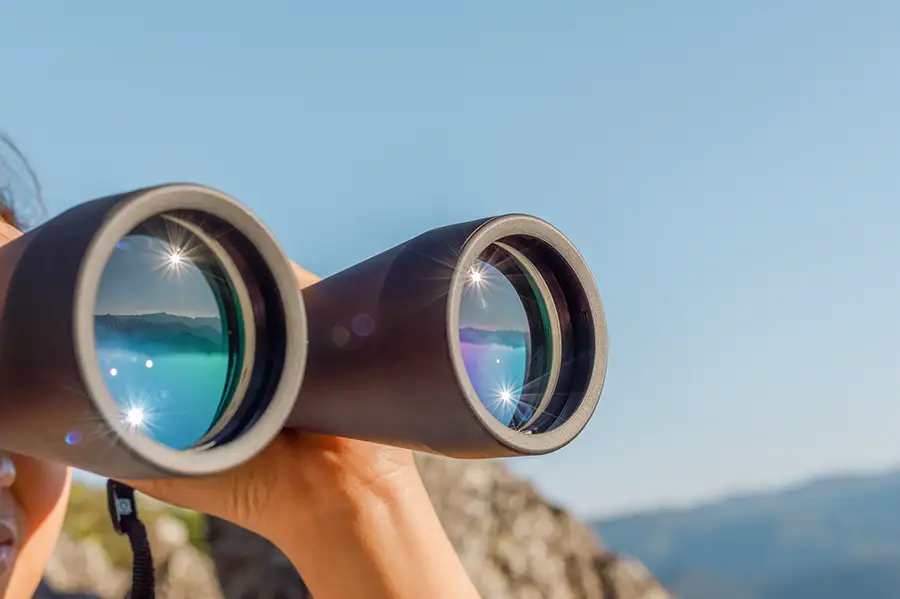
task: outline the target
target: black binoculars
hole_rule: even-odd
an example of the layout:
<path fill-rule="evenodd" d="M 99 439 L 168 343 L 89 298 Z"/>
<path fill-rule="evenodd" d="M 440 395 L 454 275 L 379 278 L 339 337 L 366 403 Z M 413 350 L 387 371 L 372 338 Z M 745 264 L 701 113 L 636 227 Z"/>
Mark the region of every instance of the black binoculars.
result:
<path fill-rule="evenodd" d="M 581 432 L 599 402 L 607 365 L 606 321 L 596 283 L 582 257 L 566 237 L 546 222 L 527 215 L 508 215 L 436 228 L 301 290 L 292 265 L 268 229 L 234 198 L 204 186 L 174 183 L 103 198 L 77 205 L 0 249 L 0 449 L 67 464 L 105 476 L 131 479 L 205 475 L 235 467 L 259 453 L 284 427 L 364 440 L 461 458 L 485 458 L 540 454 L 558 450 Z"/>

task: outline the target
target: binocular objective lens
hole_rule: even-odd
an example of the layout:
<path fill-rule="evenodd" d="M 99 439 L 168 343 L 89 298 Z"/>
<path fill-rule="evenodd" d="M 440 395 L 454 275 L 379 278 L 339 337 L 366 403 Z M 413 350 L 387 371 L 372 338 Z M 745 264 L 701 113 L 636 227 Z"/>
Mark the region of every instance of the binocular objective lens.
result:
<path fill-rule="evenodd" d="M 464 364 L 470 381 L 482 403 L 497 420 L 513 430 L 524 430 L 538 417 L 553 366 L 551 351 L 554 337 L 546 302 L 536 281 L 539 275 L 523 256 L 501 243 L 494 243 L 482 253 L 468 272 L 459 307 L 459 336 Z"/>
<path fill-rule="evenodd" d="M 96 354 L 108 390 L 120 410 L 121 420 L 129 431 L 144 435 L 169 448 L 182 450 L 210 442 L 234 408 L 244 363 L 246 332 L 242 326 L 241 305 L 224 262 L 229 259 L 218 244 L 192 223 L 171 215 L 160 215 L 142 224 L 118 243 L 104 269 L 95 302 L 94 325 Z"/>

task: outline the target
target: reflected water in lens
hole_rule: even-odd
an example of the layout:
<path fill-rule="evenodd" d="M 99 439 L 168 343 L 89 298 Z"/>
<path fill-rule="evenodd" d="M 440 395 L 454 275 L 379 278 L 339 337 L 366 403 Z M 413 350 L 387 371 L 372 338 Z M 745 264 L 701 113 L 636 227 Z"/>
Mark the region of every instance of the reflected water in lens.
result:
<path fill-rule="evenodd" d="M 104 270 L 97 295 L 94 320 L 96 351 L 103 377 L 127 427 L 173 449 L 186 449 L 198 444 L 217 422 L 227 406 L 236 372 L 240 369 L 240 343 L 229 331 L 227 312 L 234 312 L 236 303 L 214 256 L 191 232 L 175 223 L 160 217 L 135 230 L 118 244 Z"/>
<path fill-rule="evenodd" d="M 509 428 L 518 429 L 531 420 L 541 401 L 550 367 L 549 350 L 552 341 L 544 303 L 531 279 L 511 255 L 495 244 L 488 248 L 471 267 L 463 290 L 459 311 L 459 337 L 463 359 L 469 378 L 481 402 L 495 418 Z"/>

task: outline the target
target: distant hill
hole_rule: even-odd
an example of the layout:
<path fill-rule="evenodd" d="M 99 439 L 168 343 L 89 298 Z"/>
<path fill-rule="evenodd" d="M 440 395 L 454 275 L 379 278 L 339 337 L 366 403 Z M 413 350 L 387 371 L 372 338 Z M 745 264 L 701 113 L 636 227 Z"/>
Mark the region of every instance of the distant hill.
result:
<path fill-rule="evenodd" d="M 503 346 L 517 348 L 526 346 L 527 338 L 527 333 L 524 331 L 508 330 L 489 330 L 478 328 L 466 327 L 460 329 L 459 333 L 461 342 L 477 345 L 484 345 L 493 344 Z"/>
<path fill-rule="evenodd" d="M 164 352 L 215 353 L 223 351 L 222 334 L 222 322 L 219 318 L 178 316 L 166 313 L 156 313 L 137 315 L 95 315 L 95 332 L 98 345 L 102 347 L 139 347 L 142 353 L 151 355 Z"/>
<path fill-rule="evenodd" d="M 849 599 L 900 599 L 900 470 L 878 474 L 835 477 L 776 492 L 750 494 L 688 509 L 667 510 L 594 522 L 594 527 L 609 548 L 642 559 L 660 579 L 682 599 Z"/>

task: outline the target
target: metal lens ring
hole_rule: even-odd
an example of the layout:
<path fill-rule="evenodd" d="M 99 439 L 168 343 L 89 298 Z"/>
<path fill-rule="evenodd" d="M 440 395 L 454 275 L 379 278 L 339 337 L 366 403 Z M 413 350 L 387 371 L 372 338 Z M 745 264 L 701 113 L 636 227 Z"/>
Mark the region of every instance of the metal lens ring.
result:
<path fill-rule="evenodd" d="M 518 234 L 503 234 L 502 229 L 520 228 L 513 222 L 501 223 L 501 231 L 494 233 L 488 228 L 474 258 L 460 265 L 457 316 L 459 351 L 467 378 L 478 400 L 491 417 L 511 432 L 529 435 L 548 433 L 568 422 L 577 411 L 585 412 L 574 426 L 583 426 L 596 404 L 605 369 L 605 321 L 598 326 L 594 319 L 603 317 L 597 292 L 586 285 L 589 275 L 585 264 L 569 244 L 561 248 L 563 237 L 545 239 L 539 228 L 551 226 L 536 219 L 528 219 L 531 230 Z M 583 405 L 588 394 L 592 396 L 591 406 Z M 559 439 L 574 437 L 571 431 Z"/>

